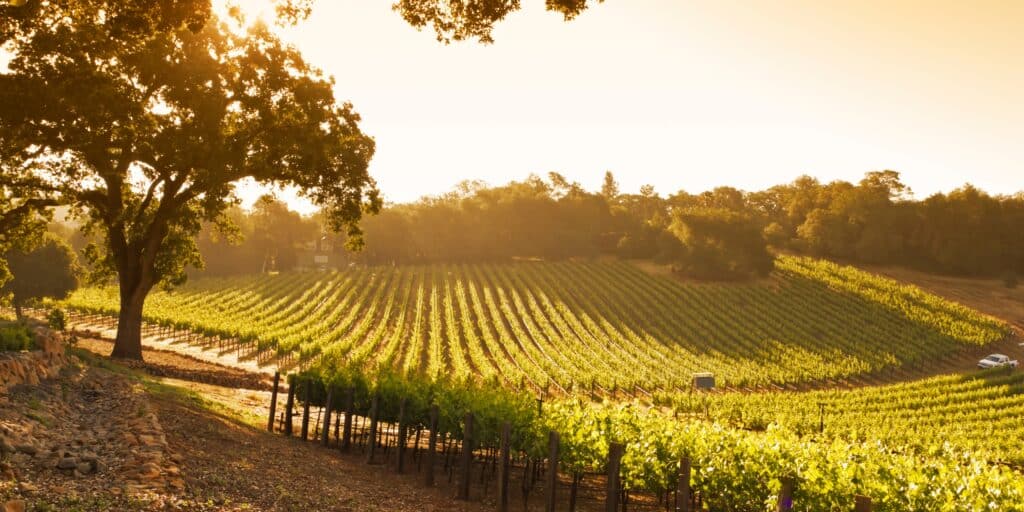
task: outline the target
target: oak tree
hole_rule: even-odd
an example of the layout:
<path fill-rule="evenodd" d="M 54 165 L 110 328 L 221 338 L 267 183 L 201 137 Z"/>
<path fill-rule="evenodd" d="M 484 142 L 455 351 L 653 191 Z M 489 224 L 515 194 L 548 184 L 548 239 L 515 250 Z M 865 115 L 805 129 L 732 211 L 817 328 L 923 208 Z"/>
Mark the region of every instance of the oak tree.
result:
<path fill-rule="evenodd" d="M 3 181 L 14 197 L 43 196 L 38 199 L 67 206 L 84 221 L 85 229 L 101 234 L 103 242 L 86 252 L 93 266 L 118 275 L 121 308 L 113 356 L 141 359 L 141 324 L 144 301 L 154 286 L 180 283 L 187 265 L 202 265 L 194 240 L 203 222 L 217 221 L 228 207 L 236 203 L 235 186 L 242 180 L 296 187 L 321 208 L 332 228 L 346 231 L 353 246 L 361 243 L 358 221 L 363 213 L 379 210 L 380 197 L 367 170 L 375 142 L 359 130 L 359 117 L 349 104 L 338 104 L 332 91 L 333 81 L 308 64 L 295 49 L 282 43 L 266 25 L 255 24 L 244 32 L 212 14 L 208 0 L 69 0 L 58 2 L 28 1 L 19 6 L 0 3 L 0 42 L 11 57 L 7 70 L 0 71 L 0 147 L 4 158 Z"/>

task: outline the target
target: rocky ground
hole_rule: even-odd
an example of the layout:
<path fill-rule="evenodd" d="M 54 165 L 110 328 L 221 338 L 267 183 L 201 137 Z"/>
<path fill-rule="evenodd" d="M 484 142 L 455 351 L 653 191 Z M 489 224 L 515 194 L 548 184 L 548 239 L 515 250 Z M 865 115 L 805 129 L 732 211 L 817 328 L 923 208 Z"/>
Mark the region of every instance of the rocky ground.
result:
<path fill-rule="evenodd" d="M 380 466 L 366 466 L 361 456 L 348 456 L 307 443 L 266 433 L 252 423 L 267 393 L 206 383 L 210 375 L 229 375 L 231 369 L 164 355 L 154 367 L 140 366 L 142 370 L 158 372 L 162 364 L 174 366 L 175 379 L 148 375 L 83 349 L 104 353 L 104 345 L 86 342 L 57 377 L 32 385 L 16 386 L 0 396 L 0 512 L 102 510 L 175 510 L 462 511 L 493 510 L 484 504 L 454 501 L 450 488 L 424 489 L 414 475 L 397 475 Z M 192 366 L 200 383 L 187 380 Z"/>
<path fill-rule="evenodd" d="M 126 376 L 73 360 L 61 372 L 58 378 L 45 380 L 36 385 L 16 386 L 0 399 L 0 498 L 5 502 L 21 500 L 39 510 L 46 510 L 48 506 L 61 510 L 94 504 L 100 509 L 119 508 L 117 504 L 138 501 L 158 501 L 185 490 L 179 467 L 180 457 L 168 450 L 167 441 L 156 414 L 141 386 Z"/>

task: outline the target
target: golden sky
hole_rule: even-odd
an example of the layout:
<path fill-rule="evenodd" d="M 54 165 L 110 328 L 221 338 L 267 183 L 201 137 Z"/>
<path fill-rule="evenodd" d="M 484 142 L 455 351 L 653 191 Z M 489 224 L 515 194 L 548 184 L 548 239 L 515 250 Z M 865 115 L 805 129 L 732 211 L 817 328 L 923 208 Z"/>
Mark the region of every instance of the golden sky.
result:
<path fill-rule="evenodd" d="M 443 46 L 430 31 L 417 32 L 389 9 L 390 1 L 317 0 L 312 18 L 282 33 L 312 62 L 337 78 L 337 98 L 351 101 L 363 117 L 362 129 L 376 138 L 378 150 L 370 168 L 387 200 L 406 201 L 450 190 L 458 181 L 477 178 L 496 185 L 534 173 L 557 171 L 595 190 L 605 170 L 613 170 L 626 192 L 651 182 L 662 195 L 682 189 L 695 192 L 723 184 L 754 190 L 809 173 L 822 179 L 858 180 L 868 170 L 897 169 L 919 197 L 971 182 L 995 194 L 1024 190 L 1024 0 L 945 1 L 878 0 L 607 0 L 568 24 L 544 9 L 541 0 L 523 0 L 524 9 L 497 26 L 493 46 L 469 42 Z"/>

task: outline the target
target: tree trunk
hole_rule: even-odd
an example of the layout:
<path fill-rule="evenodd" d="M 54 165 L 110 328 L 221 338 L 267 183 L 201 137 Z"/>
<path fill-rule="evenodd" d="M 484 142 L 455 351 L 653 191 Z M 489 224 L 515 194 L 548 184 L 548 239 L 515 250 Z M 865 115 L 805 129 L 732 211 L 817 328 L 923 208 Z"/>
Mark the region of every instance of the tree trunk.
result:
<path fill-rule="evenodd" d="M 111 357 L 127 359 L 142 360 L 141 327 L 144 302 L 148 291 L 141 285 L 132 286 L 122 281 L 121 286 L 121 293 L 120 308 L 117 333 Z"/>
<path fill-rule="evenodd" d="M 20 301 L 15 298 L 13 301 L 13 305 L 15 310 L 16 318 L 17 320 L 21 320 L 24 318 L 21 301 Z"/>

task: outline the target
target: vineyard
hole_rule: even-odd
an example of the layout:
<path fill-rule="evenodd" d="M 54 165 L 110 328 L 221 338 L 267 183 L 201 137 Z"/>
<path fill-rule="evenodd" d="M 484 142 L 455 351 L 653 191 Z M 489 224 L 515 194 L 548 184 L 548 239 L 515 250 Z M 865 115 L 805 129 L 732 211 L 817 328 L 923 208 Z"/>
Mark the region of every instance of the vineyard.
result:
<path fill-rule="evenodd" d="M 681 417 L 704 420 L 747 430 L 761 431 L 772 425 L 783 427 L 800 435 L 857 442 L 879 440 L 909 453 L 924 454 L 937 452 L 947 445 L 972 453 L 972 457 L 1008 463 L 1020 467 L 1024 464 L 1024 446 L 1019 442 L 1024 434 L 1020 419 L 1024 413 L 1024 373 L 1004 368 L 966 375 L 949 375 L 891 385 L 834 391 L 703 394 L 667 394 L 657 397 L 658 402 L 670 407 Z"/>
<path fill-rule="evenodd" d="M 770 278 L 752 284 L 698 284 L 652 275 L 626 262 L 523 263 L 354 268 L 339 272 L 198 280 L 174 291 L 154 293 L 144 312 L 152 334 L 203 343 L 212 339 L 297 372 L 289 377 L 288 403 L 268 420 L 270 429 L 292 435 L 292 420 L 302 409 L 302 438 L 310 432 L 330 446 L 332 413 L 335 446 L 349 446 L 352 418 L 363 421 L 362 443 L 371 460 L 378 441 L 397 450 L 421 449 L 420 434 L 441 435 L 446 471 L 455 451 L 486 481 L 500 447 L 510 449 L 529 483 L 545 471 L 571 475 L 573 497 L 584 476 L 614 471 L 621 503 L 647 492 L 658 508 L 679 499 L 679 474 L 686 460 L 688 499 L 712 510 L 767 510 L 791 499 L 794 510 L 849 510 L 856 496 L 870 500 L 874 510 L 1024 510 L 1024 480 L 1011 465 L 1024 461 L 1015 422 L 1024 411 L 1024 374 L 999 370 L 842 391 L 796 391 L 783 389 L 930 363 L 1007 337 L 1006 324 L 912 287 L 854 269 L 812 259 L 782 257 Z M 65 302 L 86 325 L 117 311 L 116 288 L 90 288 L 78 292 Z M 728 386 L 762 388 L 760 393 L 691 393 L 685 390 L 696 371 L 711 371 Z M 596 387 L 606 391 L 643 387 L 654 401 L 595 403 L 583 398 Z M 532 392 L 553 386 L 565 392 L 537 403 Z"/>
<path fill-rule="evenodd" d="M 607 473 L 609 503 L 624 511 L 626 502 L 634 503 L 629 510 L 672 510 L 671 503 L 698 503 L 698 507 L 680 510 L 756 511 L 773 510 L 854 510 L 855 496 L 868 499 L 872 511 L 1024 510 L 1024 479 L 1016 470 L 993 463 L 982 454 L 946 442 L 919 452 L 880 439 L 834 440 L 827 436 L 805 435 L 779 424 L 757 432 L 731 427 L 722 422 L 675 418 L 660 407 L 651 409 L 639 403 L 591 403 L 578 398 L 557 400 L 535 405 L 529 396 L 479 384 L 435 381 L 389 373 L 363 374 L 357 368 L 316 368 L 291 377 L 286 411 L 302 408 L 301 438 L 313 438 L 346 451 L 361 439 L 362 451 L 372 463 L 375 450 L 420 451 L 424 434 L 441 440 L 437 454 L 431 440 L 426 468 L 435 468 L 437 456 L 443 458 L 445 471 L 459 474 L 460 490 L 479 480 L 483 485 L 494 476 L 493 467 L 507 464 L 510 453 L 524 481 L 523 494 L 542 488 L 545 499 L 563 492 L 575 497 L 580 481 Z M 272 405 L 269 428 L 294 436 L 288 412 L 275 417 Z M 352 418 L 370 418 L 368 431 L 365 427 L 353 438 Z M 549 474 L 573 476 L 567 489 Z M 921 383 L 924 388 L 941 389 L 942 380 Z M 632 497 L 649 496 L 645 507 Z M 498 470 L 498 479 L 507 479 L 508 470 Z M 967 399 L 970 391 L 958 391 L 959 399 Z M 344 415 L 345 429 L 338 427 Z M 686 487 L 679 484 L 685 473 Z M 996 371 L 984 376 L 1000 377 Z"/>
<path fill-rule="evenodd" d="M 784 257 L 770 279 L 754 284 L 688 284 L 646 273 L 627 263 L 534 263 L 356 268 L 332 273 L 310 272 L 257 277 L 201 279 L 174 291 L 154 293 L 146 303 L 145 320 L 153 324 L 232 340 L 281 363 L 325 360 L 372 369 L 382 366 L 432 378 L 441 376 L 501 383 L 513 388 L 584 390 L 595 388 L 665 390 L 687 387 L 693 372 L 713 371 L 722 385 L 756 387 L 845 378 L 928 361 L 1006 337 L 1007 325 L 909 286 L 846 267 L 811 259 Z M 115 287 L 82 289 L 65 302 L 69 308 L 85 313 L 115 314 L 119 306 Z"/>

